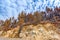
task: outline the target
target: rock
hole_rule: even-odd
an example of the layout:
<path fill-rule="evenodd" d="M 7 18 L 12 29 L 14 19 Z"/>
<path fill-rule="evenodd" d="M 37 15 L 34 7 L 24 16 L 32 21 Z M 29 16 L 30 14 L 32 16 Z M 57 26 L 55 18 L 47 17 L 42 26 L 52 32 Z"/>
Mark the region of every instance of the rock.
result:
<path fill-rule="evenodd" d="M 23 33 L 20 33 L 19 37 L 22 38 L 26 37 L 27 36 Z"/>

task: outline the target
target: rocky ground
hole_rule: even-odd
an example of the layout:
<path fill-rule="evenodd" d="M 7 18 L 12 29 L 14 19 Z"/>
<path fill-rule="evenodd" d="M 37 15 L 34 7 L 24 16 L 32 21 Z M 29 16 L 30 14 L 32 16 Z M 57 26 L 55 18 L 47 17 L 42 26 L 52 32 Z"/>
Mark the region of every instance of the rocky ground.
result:
<path fill-rule="evenodd" d="M 24 26 L 20 34 L 19 35 L 19 40 L 60 40 L 60 29 L 57 25 L 56 27 L 55 24 L 47 23 L 43 24 L 33 25 L 28 25 Z M 0 37 L 9 38 L 15 38 L 18 32 L 19 28 L 19 26 L 16 27 L 16 28 L 6 31 L 0 31 Z"/>

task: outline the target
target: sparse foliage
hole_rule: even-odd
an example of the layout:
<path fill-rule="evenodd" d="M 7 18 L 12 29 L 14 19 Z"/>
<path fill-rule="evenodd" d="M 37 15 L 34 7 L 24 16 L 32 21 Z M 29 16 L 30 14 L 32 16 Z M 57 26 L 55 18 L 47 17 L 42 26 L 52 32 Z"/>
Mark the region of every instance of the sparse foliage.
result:
<path fill-rule="evenodd" d="M 44 13 L 43 11 L 41 12 L 37 11 L 33 13 L 29 13 L 27 14 L 23 11 L 19 14 L 17 19 L 14 19 L 14 17 L 9 18 L 11 19 L 7 19 L 3 22 L 2 26 L 4 26 L 4 28 L 2 29 L 7 30 L 10 28 L 13 28 L 17 26 L 19 26 L 25 23 L 25 24 L 29 23 L 27 24 L 37 24 L 42 22 L 43 21 L 47 21 L 47 20 L 51 22 L 60 22 L 60 8 L 56 7 L 53 11 L 51 8 L 46 7 L 46 11 Z"/>

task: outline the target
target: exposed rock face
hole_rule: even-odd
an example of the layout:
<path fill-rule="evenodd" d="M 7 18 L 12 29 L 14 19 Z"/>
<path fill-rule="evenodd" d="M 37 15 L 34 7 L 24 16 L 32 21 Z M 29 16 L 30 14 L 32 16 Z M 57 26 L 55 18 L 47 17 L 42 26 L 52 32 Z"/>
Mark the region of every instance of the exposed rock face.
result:
<path fill-rule="evenodd" d="M 57 30 L 57 27 L 54 24 L 51 24 L 51 23 L 46 23 L 46 24 L 39 24 L 34 26 L 34 25 L 28 25 L 23 27 L 23 29 L 22 29 L 21 33 L 19 34 L 19 38 L 25 40 L 26 39 L 26 40 L 60 40 L 60 34 L 58 32 L 60 32 L 60 31 L 58 31 L 58 30 L 60 30 L 60 29 Z M 19 26 L 17 26 L 16 28 L 7 31 L 8 32 L 0 31 L 0 35 L 1 37 L 10 37 L 13 38 L 16 37 L 19 29 Z M 58 32 L 57 31 L 58 31 Z"/>

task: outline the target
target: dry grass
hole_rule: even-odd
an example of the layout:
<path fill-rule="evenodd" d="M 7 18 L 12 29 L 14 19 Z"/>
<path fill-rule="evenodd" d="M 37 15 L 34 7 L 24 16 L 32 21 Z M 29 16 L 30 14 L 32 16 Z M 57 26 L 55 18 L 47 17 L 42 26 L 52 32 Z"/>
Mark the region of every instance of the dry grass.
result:
<path fill-rule="evenodd" d="M 36 40 L 60 40 L 59 36 L 60 37 L 59 31 L 60 33 L 60 31 L 57 30 L 60 30 L 60 29 L 57 29 L 57 26 L 53 24 L 49 23 L 45 23 L 45 24 L 32 25 L 28 25 L 24 26 L 21 32 L 22 33 L 20 33 L 18 38 L 23 39 L 24 39 L 28 40 L 26 39 L 31 40 L 29 39 L 33 40 L 31 39 Z M 4 37 L 13 38 L 17 37 L 19 28 L 19 26 L 18 26 L 14 28 L 10 30 L 9 29 L 6 33 L 6 31 L 2 31 L 1 29 L 0 33 L 0 37 Z"/>

